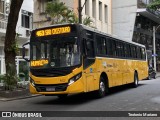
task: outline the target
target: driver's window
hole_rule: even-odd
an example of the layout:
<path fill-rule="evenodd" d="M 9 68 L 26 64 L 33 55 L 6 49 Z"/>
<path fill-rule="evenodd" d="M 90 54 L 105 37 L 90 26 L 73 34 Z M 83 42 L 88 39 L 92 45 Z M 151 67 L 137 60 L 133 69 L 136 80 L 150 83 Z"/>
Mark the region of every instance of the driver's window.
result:
<path fill-rule="evenodd" d="M 41 43 L 41 57 L 42 59 L 45 58 L 45 47 L 44 43 Z"/>
<path fill-rule="evenodd" d="M 34 45 L 32 46 L 33 52 L 32 51 L 33 56 L 33 60 L 36 60 L 37 59 L 36 55 L 37 57 L 36 50 L 36 46 Z"/>

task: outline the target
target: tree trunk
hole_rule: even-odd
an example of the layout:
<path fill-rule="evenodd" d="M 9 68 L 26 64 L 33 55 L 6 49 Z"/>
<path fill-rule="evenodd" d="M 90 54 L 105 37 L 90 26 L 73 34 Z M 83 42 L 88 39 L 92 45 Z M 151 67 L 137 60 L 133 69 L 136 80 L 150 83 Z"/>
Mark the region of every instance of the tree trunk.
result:
<path fill-rule="evenodd" d="M 8 71 L 12 68 L 9 67 L 9 64 L 12 65 L 13 75 L 16 75 L 16 66 L 15 62 L 16 52 L 16 39 L 15 41 L 16 33 L 16 27 L 19 15 L 19 12 L 23 2 L 23 0 L 11 0 L 10 11 L 8 19 L 6 34 L 5 41 L 5 45 L 4 49 L 5 55 L 5 60 L 6 70 L 6 74 L 10 72 Z"/>

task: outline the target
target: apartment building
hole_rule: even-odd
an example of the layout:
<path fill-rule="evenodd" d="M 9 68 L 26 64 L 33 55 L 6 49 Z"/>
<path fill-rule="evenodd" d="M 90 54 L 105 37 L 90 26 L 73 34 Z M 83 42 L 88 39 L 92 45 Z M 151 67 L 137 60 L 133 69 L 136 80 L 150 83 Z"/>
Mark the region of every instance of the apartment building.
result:
<path fill-rule="evenodd" d="M 157 71 L 160 71 L 160 10 L 152 10 L 148 8 L 147 9 L 147 5 L 151 2 L 155 0 L 138 0 L 137 7 L 137 11 L 135 25 L 134 29 L 133 38 L 132 40 L 141 44 L 143 44 L 145 45 L 147 50 L 151 55 L 148 56 L 148 60 L 149 64 L 153 66 Z"/>
<path fill-rule="evenodd" d="M 19 37 L 18 38 L 17 43 L 19 47 L 19 52 L 18 52 L 16 57 L 17 73 L 21 72 L 21 71 L 26 64 L 27 64 L 22 58 L 22 49 L 21 49 L 23 44 L 27 42 L 29 39 L 31 29 L 32 31 L 33 23 L 32 25 L 33 19 L 33 0 L 24 0 L 24 1 L 21 8 L 19 15 L 19 17 L 16 29 L 16 33 L 17 33 Z M 0 0 L 0 74 L 4 74 L 5 72 L 5 68 L 4 51 L 4 43 L 6 31 L 7 24 L 9 11 L 10 4 L 10 0 Z M 25 50 L 28 51 L 28 49 Z"/>
<path fill-rule="evenodd" d="M 46 6 L 47 2 L 50 2 L 54 0 L 33 0 L 34 2 L 34 10 L 33 21 L 34 25 L 33 23 L 33 28 L 38 28 L 51 25 L 51 21 L 50 16 L 46 14 Z M 78 5 L 77 7 L 78 3 L 78 0 L 60 0 L 61 2 L 65 2 L 66 6 L 68 7 L 76 13 L 78 14 L 78 9 L 77 11 Z"/>
<path fill-rule="evenodd" d="M 82 20 L 86 18 L 86 17 L 90 17 L 93 22 L 91 26 L 98 29 L 99 30 L 104 32 L 107 33 L 111 34 L 111 27 L 112 29 L 111 22 L 111 0 L 81 0 L 81 5 L 83 6 L 82 13 Z M 50 19 L 50 18 L 45 12 L 46 3 L 51 1 L 53 0 L 34 0 L 34 7 L 35 5 L 34 12 L 35 10 L 33 19 L 34 23 L 34 28 L 37 28 L 50 25 L 51 24 Z M 76 13 L 78 17 L 78 0 L 60 0 L 60 1 L 65 3 L 67 7 L 68 7 Z"/>
<path fill-rule="evenodd" d="M 93 21 L 92 26 L 103 32 L 110 34 L 112 34 L 112 26 L 111 22 L 112 16 L 111 18 L 112 10 L 111 12 L 112 8 L 111 10 L 112 4 L 112 0 L 86 0 L 86 3 L 85 2 L 85 0 L 81 0 L 82 3 L 80 4 L 84 5 L 84 3 L 86 4 L 85 5 L 82 11 L 83 19 L 86 17 L 90 17 L 92 20 Z"/>

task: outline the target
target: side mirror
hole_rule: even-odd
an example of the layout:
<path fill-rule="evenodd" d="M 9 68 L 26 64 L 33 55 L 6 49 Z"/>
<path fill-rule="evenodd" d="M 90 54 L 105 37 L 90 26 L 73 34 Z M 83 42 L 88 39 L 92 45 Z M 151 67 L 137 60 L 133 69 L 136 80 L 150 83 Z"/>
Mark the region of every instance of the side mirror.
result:
<path fill-rule="evenodd" d="M 25 49 L 26 51 L 25 46 L 30 44 L 30 42 L 25 43 L 22 47 L 22 58 L 28 62 L 31 61 L 27 58 L 25 58 L 26 54 L 26 53 Z"/>

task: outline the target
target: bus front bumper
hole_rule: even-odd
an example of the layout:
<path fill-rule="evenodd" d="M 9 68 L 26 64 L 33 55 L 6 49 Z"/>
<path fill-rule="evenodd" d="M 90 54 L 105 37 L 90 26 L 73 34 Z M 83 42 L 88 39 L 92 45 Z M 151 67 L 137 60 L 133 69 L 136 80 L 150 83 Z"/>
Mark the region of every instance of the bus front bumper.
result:
<path fill-rule="evenodd" d="M 30 93 L 35 94 L 51 95 L 66 94 L 71 94 L 84 92 L 84 86 L 81 79 L 83 78 L 80 78 L 80 79 L 73 83 L 74 84 L 68 85 L 68 83 L 64 84 L 60 84 L 52 85 L 54 84 L 50 85 L 49 84 L 45 85 L 38 85 L 32 86 L 34 85 L 30 83 Z"/>

